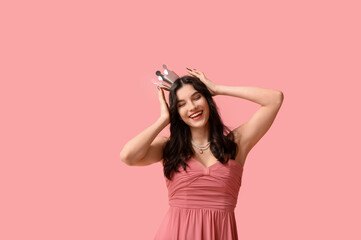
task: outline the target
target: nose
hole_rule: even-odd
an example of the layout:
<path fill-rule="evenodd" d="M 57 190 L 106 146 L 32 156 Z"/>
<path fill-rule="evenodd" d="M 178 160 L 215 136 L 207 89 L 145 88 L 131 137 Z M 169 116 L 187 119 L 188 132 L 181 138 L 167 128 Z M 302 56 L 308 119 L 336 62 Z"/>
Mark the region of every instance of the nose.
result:
<path fill-rule="evenodd" d="M 189 105 L 189 111 L 194 111 L 196 108 L 195 104 L 191 101 Z"/>

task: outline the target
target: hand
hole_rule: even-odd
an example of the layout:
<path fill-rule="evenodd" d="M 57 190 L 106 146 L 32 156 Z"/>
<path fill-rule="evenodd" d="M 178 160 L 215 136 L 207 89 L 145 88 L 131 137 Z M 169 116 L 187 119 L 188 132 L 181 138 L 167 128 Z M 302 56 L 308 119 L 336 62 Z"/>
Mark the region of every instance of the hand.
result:
<path fill-rule="evenodd" d="M 158 95 L 161 107 L 161 114 L 160 118 L 165 120 L 167 123 L 167 125 L 170 121 L 170 117 L 169 108 L 167 102 L 166 102 L 163 88 L 158 87 Z"/>
<path fill-rule="evenodd" d="M 217 95 L 216 91 L 217 85 L 208 79 L 203 72 L 199 71 L 195 69 L 192 70 L 188 68 L 187 67 L 187 71 L 192 75 L 198 78 L 206 85 L 212 96 L 213 96 Z"/>

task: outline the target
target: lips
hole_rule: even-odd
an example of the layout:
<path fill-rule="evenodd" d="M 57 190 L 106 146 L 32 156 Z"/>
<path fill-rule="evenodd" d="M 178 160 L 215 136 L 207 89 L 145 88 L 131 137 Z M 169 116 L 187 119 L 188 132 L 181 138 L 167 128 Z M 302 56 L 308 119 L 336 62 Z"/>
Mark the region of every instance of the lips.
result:
<path fill-rule="evenodd" d="M 194 113 L 189 116 L 191 118 L 199 113 L 202 113 L 199 115 L 202 115 L 203 111 L 201 110 L 202 111 L 198 111 Z"/>

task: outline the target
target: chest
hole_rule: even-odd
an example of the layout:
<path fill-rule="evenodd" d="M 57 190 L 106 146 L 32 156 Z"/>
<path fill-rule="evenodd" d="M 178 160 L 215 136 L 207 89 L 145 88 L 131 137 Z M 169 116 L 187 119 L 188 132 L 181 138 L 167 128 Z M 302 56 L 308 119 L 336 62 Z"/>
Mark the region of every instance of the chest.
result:
<path fill-rule="evenodd" d="M 202 166 L 208 167 L 214 164 L 218 161 L 216 157 L 214 156 L 210 150 L 211 149 L 208 149 L 204 151 L 203 152 L 201 155 L 200 151 L 195 150 L 195 154 L 194 154 L 193 158 L 202 164 L 204 165 Z M 245 160 L 245 155 L 244 155 L 242 150 L 239 150 L 239 152 L 236 157 L 235 161 L 239 162 L 243 167 Z"/>
<path fill-rule="evenodd" d="M 208 148 L 205 152 L 204 150 L 202 154 L 201 155 L 199 151 L 195 151 L 193 158 L 202 164 L 204 165 L 202 166 L 208 167 L 214 164 L 218 161 L 217 158 L 215 158 L 211 151 Z"/>

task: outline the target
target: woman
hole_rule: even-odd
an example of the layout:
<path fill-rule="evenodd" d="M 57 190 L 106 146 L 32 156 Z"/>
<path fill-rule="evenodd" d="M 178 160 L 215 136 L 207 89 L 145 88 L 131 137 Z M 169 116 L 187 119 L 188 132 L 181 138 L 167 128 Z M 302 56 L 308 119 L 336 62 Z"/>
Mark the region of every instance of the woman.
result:
<path fill-rule="evenodd" d="M 190 239 L 195 240 L 202 239 L 213 240 L 220 239 L 225 240 L 238 239 L 234 210 L 236 205 L 246 158 L 249 152 L 268 130 L 271 126 L 283 102 L 283 92 L 276 90 L 254 87 L 237 87 L 218 85 L 211 81 L 200 71 L 188 69 L 190 76 L 187 75 L 177 79 L 171 86 L 169 96 L 169 108 L 166 102 L 163 89 L 158 88 L 161 107 L 161 115 L 156 122 L 127 143 L 123 148 L 119 158 L 129 166 L 143 166 L 158 162 L 162 163 L 169 196 L 169 209 L 155 236 L 155 240 L 182 239 Z M 250 120 L 231 131 L 223 123 L 218 113 L 216 105 L 212 97 L 218 95 L 225 95 L 237 97 L 249 100 L 262 105 Z M 157 136 L 170 122 L 170 137 Z"/>

